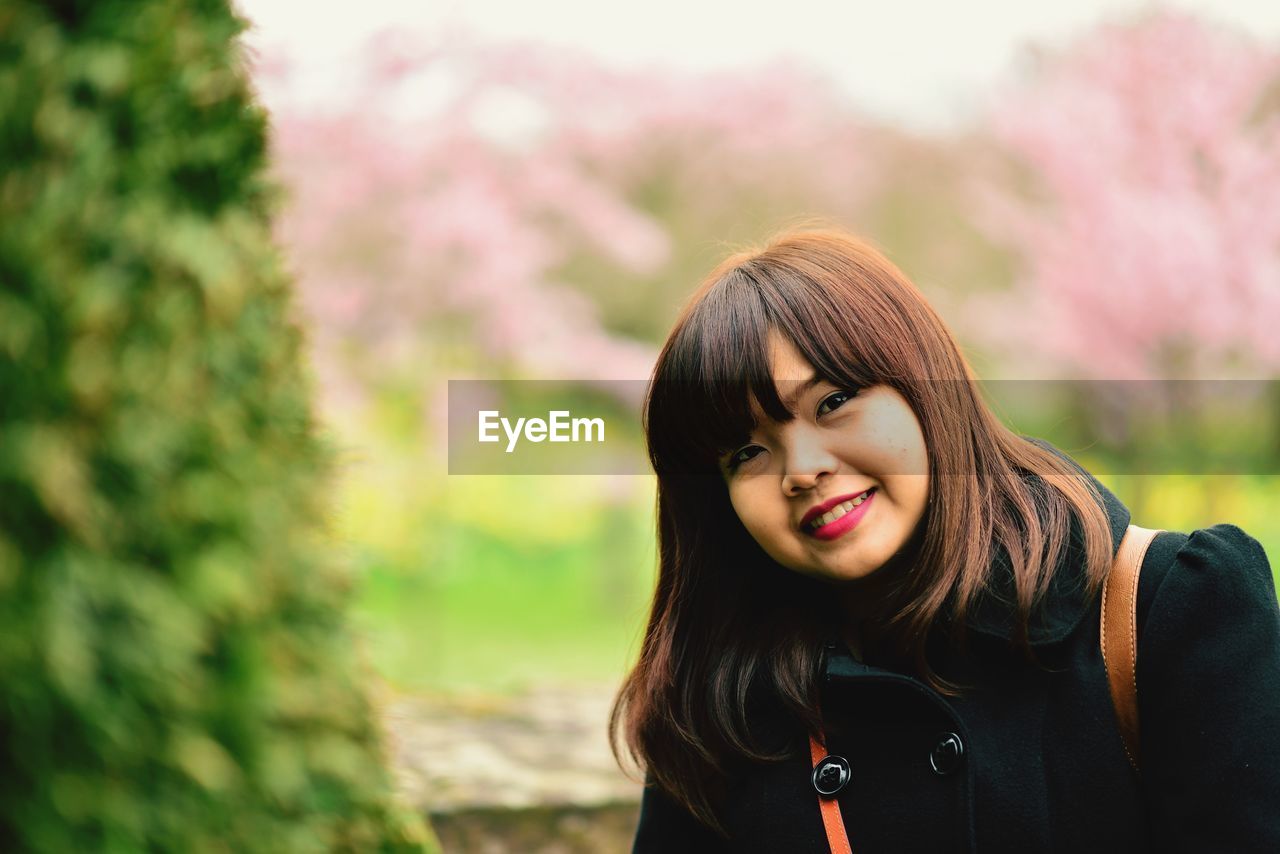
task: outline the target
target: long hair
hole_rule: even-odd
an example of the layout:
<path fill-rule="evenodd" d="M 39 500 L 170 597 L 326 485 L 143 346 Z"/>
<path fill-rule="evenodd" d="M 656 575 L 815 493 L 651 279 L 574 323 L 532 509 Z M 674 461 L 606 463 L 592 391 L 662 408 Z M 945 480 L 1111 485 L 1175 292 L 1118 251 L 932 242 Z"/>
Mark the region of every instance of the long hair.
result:
<path fill-rule="evenodd" d="M 789 339 L 820 376 L 841 389 L 886 384 L 902 394 L 920 422 L 929 460 L 929 503 L 910 544 L 910 568 L 891 585 L 877 628 L 886 645 L 932 687 L 952 696 L 961 690 L 935 673 L 925 655 L 929 631 L 945 620 L 956 641 L 963 642 L 963 622 L 998 557 L 1011 567 L 1018 615 L 1013 640 L 1029 657 L 1028 622 L 1071 538 L 1073 516 L 1080 526 L 1089 591 L 1097 594 L 1111 561 L 1111 534 L 1097 492 L 1068 461 L 1010 431 L 997 420 L 976 390 L 973 375 L 952 335 L 915 286 L 874 247 L 840 230 L 785 231 L 760 249 L 732 255 L 708 275 L 678 319 L 657 360 L 643 411 L 650 459 L 657 476 L 658 577 L 640 655 L 614 701 L 608 732 L 617 757 L 620 726 L 630 757 L 641 762 L 653 782 L 707 825 L 724 834 L 715 806 L 737 762 L 782 760 L 797 743 L 771 740 L 750 725 L 755 711 L 769 706 L 817 734 L 822 646 L 839 616 L 825 582 L 780 567 L 746 532 L 730 503 L 716 458 L 753 429 L 757 412 L 782 422 L 792 419 L 771 377 L 768 335 L 774 329 Z"/>

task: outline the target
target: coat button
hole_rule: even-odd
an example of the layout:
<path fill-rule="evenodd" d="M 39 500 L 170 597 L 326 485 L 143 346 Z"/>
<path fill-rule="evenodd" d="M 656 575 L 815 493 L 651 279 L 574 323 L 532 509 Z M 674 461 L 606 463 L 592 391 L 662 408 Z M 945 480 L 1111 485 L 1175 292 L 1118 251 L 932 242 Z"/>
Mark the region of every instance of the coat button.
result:
<path fill-rule="evenodd" d="M 848 783 L 851 778 L 851 769 L 847 760 L 841 756 L 829 755 L 821 760 L 814 769 L 812 776 L 812 783 L 817 792 L 824 797 L 833 797 L 841 791 Z"/>
<path fill-rule="evenodd" d="M 958 769 L 962 761 L 964 753 L 964 746 L 959 736 L 951 731 L 939 735 L 930 756 L 930 763 L 934 772 L 943 776 L 951 774 Z"/>

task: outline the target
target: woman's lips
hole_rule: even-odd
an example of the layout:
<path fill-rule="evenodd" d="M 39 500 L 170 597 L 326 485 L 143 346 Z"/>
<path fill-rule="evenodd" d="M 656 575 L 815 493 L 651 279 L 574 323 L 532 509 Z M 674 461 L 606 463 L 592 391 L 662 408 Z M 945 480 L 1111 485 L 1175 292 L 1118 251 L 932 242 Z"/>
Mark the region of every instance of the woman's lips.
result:
<path fill-rule="evenodd" d="M 853 529 L 865 514 L 874 498 L 876 491 L 874 487 L 861 494 L 861 503 L 853 504 L 857 497 L 843 502 L 816 519 L 801 526 L 803 532 L 817 539 L 824 540 L 832 540 Z M 836 517 L 825 523 L 820 521 L 830 516 Z"/>

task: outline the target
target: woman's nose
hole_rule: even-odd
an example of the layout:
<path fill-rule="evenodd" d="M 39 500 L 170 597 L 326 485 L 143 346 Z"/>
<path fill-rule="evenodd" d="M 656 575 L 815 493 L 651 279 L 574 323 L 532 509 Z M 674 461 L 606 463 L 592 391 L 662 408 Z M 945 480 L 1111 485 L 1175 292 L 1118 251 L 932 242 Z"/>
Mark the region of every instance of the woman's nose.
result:
<path fill-rule="evenodd" d="M 787 450 L 782 487 L 785 495 L 791 496 L 813 488 L 822 476 L 834 474 L 838 467 L 838 460 L 818 438 L 800 436 L 795 439 Z"/>

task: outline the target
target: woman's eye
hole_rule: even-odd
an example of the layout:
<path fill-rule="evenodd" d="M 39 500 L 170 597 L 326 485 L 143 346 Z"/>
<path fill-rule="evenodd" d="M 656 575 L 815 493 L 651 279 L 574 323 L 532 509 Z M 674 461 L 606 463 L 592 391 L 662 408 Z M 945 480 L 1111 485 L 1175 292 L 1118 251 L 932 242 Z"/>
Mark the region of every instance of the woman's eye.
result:
<path fill-rule="evenodd" d="M 819 405 L 817 412 L 818 415 L 822 415 L 839 407 L 856 395 L 856 392 L 837 391 L 824 398 Z"/>
<path fill-rule="evenodd" d="M 727 461 L 727 467 L 732 471 L 764 450 L 759 446 L 751 445 L 742 448 L 732 454 Z"/>

